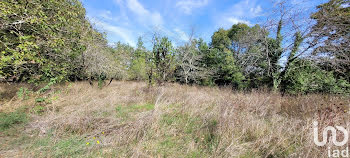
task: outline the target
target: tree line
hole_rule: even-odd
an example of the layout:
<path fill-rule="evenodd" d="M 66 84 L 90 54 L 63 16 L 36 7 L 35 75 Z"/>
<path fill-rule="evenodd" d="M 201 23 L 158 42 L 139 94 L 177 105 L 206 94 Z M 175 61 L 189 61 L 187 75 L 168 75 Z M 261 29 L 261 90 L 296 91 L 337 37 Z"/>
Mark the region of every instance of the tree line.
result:
<path fill-rule="evenodd" d="M 99 80 L 112 79 L 146 81 L 151 85 L 172 82 L 210 86 L 229 86 L 237 90 L 247 90 L 263 88 L 293 94 L 318 93 L 350 94 L 350 52 L 349 48 L 350 22 L 350 3 L 346 0 L 331 0 L 324 4 L 317 6 L 317 11 L 308 16 L 308 20 L 314 21 L 312 25 L 301 20 L 295 11 L 291 11 L 283 1 L 279 3 L 274 16 L 279 18 L 268 19 L 264 24 L 252 26 L 241 23 L 235 24 L 229 29 L 221 28 L 214 32 L 209 43 L 200 38 L 191 37 L 185 44 L 175 47 L 169 38 L 158 33 L 151 34 L 151 49 L 146 49 L 143 38 L 139 37 L 136 48 L 119 42 L 112 46 L 107 45 L 105 35 L 97 31 L 86 17 L 86 11 L 79 0 L 25 0 L 21 1 L 11 0 L 0 1 L 0 50 L 1 54 L 0 67 L 0 80 L 7 82 L 23 82 L 36 83 L 54 80 L 58 82 L 84 80 Z"/>

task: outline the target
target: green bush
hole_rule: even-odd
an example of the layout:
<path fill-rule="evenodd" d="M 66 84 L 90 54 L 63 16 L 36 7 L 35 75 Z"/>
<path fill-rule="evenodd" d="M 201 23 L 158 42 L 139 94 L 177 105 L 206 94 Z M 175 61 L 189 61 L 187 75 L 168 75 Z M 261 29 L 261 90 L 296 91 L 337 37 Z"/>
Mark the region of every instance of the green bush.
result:
<path fill-rule="evenodd" d="M 293 63 L 292 68 L 288 73 L 287 77 L 285 78 L 287 86 L 287 92 L 294 94 L 320 93 L 341 94 L 350 94 L 350 83 L 345 80 L 341 78 L 336 78 L 332 71 L 323 70 L 316 65 L 309 61 L 303 60 L 298 60 L 297 62 Z"/>

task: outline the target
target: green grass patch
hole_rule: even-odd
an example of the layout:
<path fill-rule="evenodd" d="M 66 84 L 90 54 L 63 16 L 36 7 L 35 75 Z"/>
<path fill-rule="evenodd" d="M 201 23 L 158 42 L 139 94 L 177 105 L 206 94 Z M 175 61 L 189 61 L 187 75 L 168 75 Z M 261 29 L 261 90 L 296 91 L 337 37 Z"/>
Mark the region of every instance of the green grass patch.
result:
<path fill-rule="evenodd" d="M 139 104 L 135 104 L 133 105 L 126 105 L 128 106 L 119 105 L 114 109 L 116 109 L 117 117 L 122 118 L 124 121 L 129 119 L 133 118 L 132 116 L 136 115 L 134 114 L 140 112 L 149 111 L 154 109 L 154 104 L 145 104 L 137 105 Z"/>
<path fill-rule="evenodd" d="M 70 138 L 58 141 L 52 148 L 54 155 L 54 157 L 66 157 L 68 156 L 73 157 L 84 154 L 86 149 L 85 141 L 77 137 L 70 137 Z"/>
<path fill-rule="evenodd" d="M 0 113 L 0 131 L 3 131 L 8 129 L 16 125 L 22 124 L 27 122 L 28 120 L 27 114 L 26 114 L 24 110 L 21 109 L 14 112 L 6 113 Z"/>
<path fill-rule="evenodd" d="M 150 154 L 156 157 L 188 157 L 192 158 L 201 157 L 205 157 L 214 151 L 215 151 L 219 140 L 215 132 L 217 124 L 217 121 L 213 120 L 205 121 L 199 116 L 193 116 L 185 112 L 180 110 L 180 108 L 175 107 L 170 111 L 161 115 L 161 118 L 159 120 L 159 133 L 156 134 L 149 130 L 147 135 L 148 139 L 144 146 L 145 150 L 150 152 Z"/>
<path fill-rule="evenodd" d="M 30 111 L 33 113 L 37 115 L 41 115 L 45 112 L 46 108 L 44 106 L 40 105 L 35 105 Z"/>
<path fill-rule="evenodd" d="M 161 121 L 161 125 L 163 125 L 167 126 L 171 128 L 175 128 L 174 127 L 183 132 L 187 134 L 193 133 L 196 129 L 200 128 L 201 124 L 201 120 L 198 118 L 192 117 L 186 114 L 177 113 L 173 113 L 171 114 L 164 114 L 162 117 Z"/>
<path fill-rule="evenodd" d="M 52 134 L 48 134 L 47 136 L 36 139 L 26 148 L 26 151 L 28 155 L 32 155 L 35 157 L 58 157 L 56 158 L 65 157 L 87 157 L 83 155 L 88 155 L 90 150 L 94 150 L 93 149 L 96 145 L 92 143 L 88 145 L 87 144 L 88 141 L 83 138 L 78 136 L 72 135 L 66 138 L 61 138 L 57 140 L 56 141 Z"/>

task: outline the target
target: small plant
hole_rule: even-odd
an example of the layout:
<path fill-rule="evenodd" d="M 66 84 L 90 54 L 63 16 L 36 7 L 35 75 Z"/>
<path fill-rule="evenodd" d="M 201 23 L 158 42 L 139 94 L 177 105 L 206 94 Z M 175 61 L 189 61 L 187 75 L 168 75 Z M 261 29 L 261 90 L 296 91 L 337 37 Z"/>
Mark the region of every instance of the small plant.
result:
<path fill-rule="evenodd" d="M 103 89 L 101 88 L 105 85 L 105 81 L 107 77 L 105 77 L 107 76 L 103 73 L 99 75 L 98 78 L 98 88 Z"/>
<path fill-rule="evenodd" d="M 104 84 L 104 80 L 100 79 L 98 81 L 98 88 L 102 89 L 102 88 Z"/>
<path fill-rule="evenodd" d="M 45 86 L 43 88 L 39 89 L 37 93 L 42 93 L 47 92 L 45 91 L 52 89 L 50 87 L 56 83 L 57 83 L 57 78 L 51 78 L 49 83 Z"/>
<path fill-rule="evenodd" d="M 46 98 L 36 98 L 36 100 L 34 100 L 38 103 L 41 103 L 46 101 Z"/>
<path fill-rule="evenodd" d="M 18 90 L 17 95 L 17 97 L 22 100 L 26 100 L 30 98 L 29 97 L 30 91 L 26 88 L 22 87 Z"/>
<path fill-rule="evenodd" d="M 38 115 L 42 115 L 45 111 L 45 107 L 40 105 L 37 105 L 30 111 Z"/>

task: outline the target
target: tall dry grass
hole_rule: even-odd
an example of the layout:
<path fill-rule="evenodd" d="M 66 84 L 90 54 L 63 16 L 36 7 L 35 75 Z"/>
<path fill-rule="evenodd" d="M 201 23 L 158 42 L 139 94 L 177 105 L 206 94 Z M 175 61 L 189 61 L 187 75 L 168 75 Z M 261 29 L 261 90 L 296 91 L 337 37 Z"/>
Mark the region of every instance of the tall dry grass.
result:
<path fill-rule="evenodd" d="M 51 134 L 51 141 L 57 141 L 74 135 L 87 140 L 98 138 L 101 143 L 97 146 L 84 148 L 84 157 L 95 155 L 97 150 L 102 157 L 238 157 L 327 157 L 327 147 L 317 147 L 313 141 L 313 129 L 312 122 L 317 120 L 320 128 L 330 125 L 341 125 L 350 130 L 348 110 L 350 105 L 349 98 L 340 96 L 320 95 L 294 96 L 282 97 L 278 94 L 257 91 L 248 93 L 233 92 L 224 88 L 187 86 L 175 84 L 170 84 L 160 87 L 149 87 L 144 83 L 119 81 L 103 88 L 92 87 L 86 82 L 73 83 L 57 86 L 45 95 L 49 95 L 55 90 L 61 92 L 53 94 L 58 98 L 45 106 L 45 113 L 41 116 L 31 113 L 31 120 L 26 126 L 22 134 L 40 138 Z M 12 149 L 0 150 L 0 156 L 17 156 L 24 153 L 25 157 L 36 157 L 38 152 L 42 152 L 42 147 L 28 148 L 24 144 L 20 144 L 18 148 Z M 6 105 L 0 107 L 0 111 L 12 111 L 12 107 L 31 106 L 36 104 L 33 98 L 24 102 L 14 99 L 8 101 Z M 49 152 L 45 156 L 52 157 Z"/>

